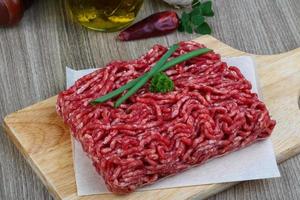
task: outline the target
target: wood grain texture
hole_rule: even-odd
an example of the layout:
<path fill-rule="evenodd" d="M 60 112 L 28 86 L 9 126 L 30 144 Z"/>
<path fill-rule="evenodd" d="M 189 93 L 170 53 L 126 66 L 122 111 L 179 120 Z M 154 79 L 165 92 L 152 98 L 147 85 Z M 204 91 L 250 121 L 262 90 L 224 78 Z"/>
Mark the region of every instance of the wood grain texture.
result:
<path fill-rule="evenodd" d="M 98 195 L 83 197 L 77 196 L 74 172 L 69 128 L 63 124 L 62 120 L 56 113 L 55 105 L 56 103 L 56 96 L 11 114 L 4 119 L 4 127 L 9 137 L 18 148 L 33 169 L 41 179 L 44 184 L 55 198 L 65 200 L 78 199 L 83 200 L 87 199 L 94 200 L 137 200 L 142 198 L 146 200 L 152 200 L 155 194 L 157 199 L 176 200 L 195 198 L 205 198 L 234 185 L 234 183 L 222 184 L 216 184 L 160 190 L 133 193 L 125 196 L 107 195 Z M 300 121 L 297 120 L 300 113 L 298 109 L 298 91 L 300 84 L 300 48 L 287 53 L 269 56 L 260 56 L 252 55 L 255 59 L 258 65 L 257 69 L 260 79 L 262 92 L 266 103 L 270 110 L 271 114 L 277 121 L 276 127 L 271 137 L 276 155 L 277 161 L 280 163 L 300 152 L 300 136 L 297 135 L 300 128 Z M 210 36 L 204 36 L 194 40 L 203 44 L 219 53 L 223 56 L 235 56 L 248 55 L 246 53 L 236 50 Z M 290 90 L 286 90 L 289 86 Z"/>
<path fill-rule="evenodd" d="M 179 40 L 188 40 L 196 37 L 191 35 L 177 33 L 169 36 L 137 42 L 122 44 L 114 40 L 116 34 L 104 34 L 86 30 L 70 22 L 67 18 L 62 1 L 37 1 L 27 13 L 19 26 L 0 30 L 0 115 L 1 119 L 7 114 L 54 95 L 65 87 L 64 82 L 64 68 L 67 64 L 78 70 L 89 66 L 101 66 L 113 59 L 123 59 L 134 58 L 157 42 L 167 45 Z M 261 54 L 270 54 L 288 51 L 300 46 L 300 0 L 214 0 L 216 14 L 215 18 L 210 20 L 214 30 L 213 36 L 235 48 L 252 53 Z M 0 136 L 0 199 L 52 199 L 45 188 L 16 149 L 1 131 Z M 269 180 L 245 182 L 210 199 L 297 199 L 300 195 L 300 155 L 289 160 L 280 166 L 282 178 Z M 157 0 L 147 0 L 140 14 L 140 18 L 156 11 L 168 7 Z"/>

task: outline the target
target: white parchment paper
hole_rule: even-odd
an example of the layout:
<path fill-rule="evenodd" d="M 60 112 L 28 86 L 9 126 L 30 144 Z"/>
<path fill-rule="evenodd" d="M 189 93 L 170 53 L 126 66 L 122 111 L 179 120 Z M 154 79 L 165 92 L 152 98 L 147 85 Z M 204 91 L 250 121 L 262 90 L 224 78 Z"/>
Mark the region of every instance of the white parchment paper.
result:
<path fill-rule="evenodd" d="M 139 189 L 140 191 L 145 190 L 161 189 L 168 188 L 190 186 L 205 184 L 232 182 L 238 181 L 260 179 L 279 177 L 280 175 L 276 162 L 271 140 L 267 138 L 267 140 L 256 143 L 248 147 L 219 158 L 211 160 L 203 165 L 196 167 L 179 174 L 164 179 L 152 185 Z M 73 139 L 73 156 L 78 196 L 97 194 L 111 193 L 107 189 L 101 176 L 95 170 L 90 160 L 83 151 L 80 143 Z M 246 78 L 247 80 L 251 81 L 254 92 L 259 93 L 259 89 L 257 79 L 256 77 L 255 64 L 252 58 L 247 56 L 241 56 L 243 57 L 226 58 L 224 59 L 229 65 L 238 67 Z M 94 71 L 95 69 L 80 70 L 78 71 L 67 68 L 66 71 L 67 87 L 73 85 L 76 80 L 85 75 Z"/>

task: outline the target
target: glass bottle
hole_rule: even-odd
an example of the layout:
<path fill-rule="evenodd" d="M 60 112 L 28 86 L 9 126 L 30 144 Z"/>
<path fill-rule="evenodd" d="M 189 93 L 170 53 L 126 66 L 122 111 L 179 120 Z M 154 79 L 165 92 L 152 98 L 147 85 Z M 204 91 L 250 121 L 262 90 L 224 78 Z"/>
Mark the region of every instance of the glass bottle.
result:
<path fill-rule="evenodd" d="M 86 27 L 94 30 L 103 31 L 116 31 L 121 29 L 127 26 L 132 22 L 133 22 L 136 17 L 139 10 L 144 0 L 66 0 L 66 6 L 73 19 L 78 22 L 82 25 Z"/>

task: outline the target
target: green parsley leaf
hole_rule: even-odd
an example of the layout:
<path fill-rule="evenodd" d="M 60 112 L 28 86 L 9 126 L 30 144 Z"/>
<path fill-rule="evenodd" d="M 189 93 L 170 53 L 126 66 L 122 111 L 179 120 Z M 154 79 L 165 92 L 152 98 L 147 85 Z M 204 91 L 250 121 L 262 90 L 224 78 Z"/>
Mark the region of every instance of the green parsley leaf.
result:
<path fill-rule="evenodd" d="M 191 17 L 191 21 L 193 25 L 198 26 L 204 23 L 205 19 L 202 15 L 195 15 Z"/>
<path fill-rule="evenodd" d="M 211 34 L 212 31 L 209 25 L 205 22 L 203 24 L 197 27 L 196 26 L 195 32 L 203 35 L 207 34 Z"/>
<path fill-rule="evenodd" d="M 208 2 L 203 2 L 205 3 L 201 4 L 201 8 L 202 10 L 203 16 L 214 16 L 214 13 L 212 9 L 212 2 L 210 1 L 206 1 Z"/>
<path fill-rule="evenodd" d="M 184 24 L 186 24 L 190 21 L 190 17 L 189 14 L 188 14 L 184 11 L 182 14 L 181 18 L 181 22 Z"/>
<path fill-rule="evenodd" d="M 184 25 L 185 29 L 186 32 L 190 34 L 194 33 L 193 32 L 193 28 L 191 24 L 189 23 L 188 23 Z"/>
<path fill-rule="evenodd" d="M 197 33 L 204 34 L 210 34 L 212 31 L 208 24 L 205 21 L 206 17 L 213 16 L 214 14 L 213 10 L 212 9 L 212 1 L 210 0 L 203 3 L 202 4 L 200 0 L 193 0 L 192 5 L 192 11 L 188 12 L 183 11 L 178 29 L 181 32 L 187 32 L 191 34 L 195 32 Z"/>
<path fill-rule="evenodd" d="M 152 78 L 151 83 L 149 89 L 152 92 L 157 93 L 161 92 L 162 93 L 166 93 L 174 90 L 174 84 L 173 82 L 165 73 L 161 72 L 157 74 Z"/>
<path fill-rule="evenodd" d="M 182 23 L 181 21 L 178 28 L 179 33 L 180 32 L 184 32 L 185 30 L 185 28 L 183 24 Z"/>
<path fill-rule="evenodd" d="M 202 9 L 200 5 L 194 8 L 193 9 L 189 14 L 191 16 L 189 17 L 197 15 L 202 15 Z"/>

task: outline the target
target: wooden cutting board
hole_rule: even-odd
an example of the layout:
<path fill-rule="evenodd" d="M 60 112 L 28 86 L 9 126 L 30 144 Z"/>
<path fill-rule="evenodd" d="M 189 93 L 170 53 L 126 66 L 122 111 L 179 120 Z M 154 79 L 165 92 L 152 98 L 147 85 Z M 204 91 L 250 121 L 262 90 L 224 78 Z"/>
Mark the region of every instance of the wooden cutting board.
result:
<path fill-rule="evenodd" d="M 146 200 L 158 199 L 171 200 L 178 200 L 200 198 L 205 198 L 225 189 L 237 183 L 216 184 L 168 189 L 140 192 L 136 192 L 126 196 L 106 195 L 97 195 L 81 197 L 77 196 L 73 166 L 71 143 L 69 131 L 55 111 L 56 96 L 9 115 L 4 119 L 4 127 L 9 137 L 22 153 L 33 169 L 38 175 L 49 190 L 56 199 L 73 200 L 77 199 L 84 200 L 137 200 L 141 199 Z M 267 56 L 257 55 L 252 55 L 256 60 L 258 67 L 258 72 L 263 95 L 266 103 L 274 119 L 277 119 L 277 126 L 271 138 L 274 146 L 277 160 L 280 163 L 300 152 L 300 113 L 299 108 L 300 104 L 299 100 L 300 78 L 300 48 L 283 54 Z M 223 56 L 239 56 L 248 54 L 232 48 L 210 36 L 205 36 L 194 40 L 208 46 Z"/>

